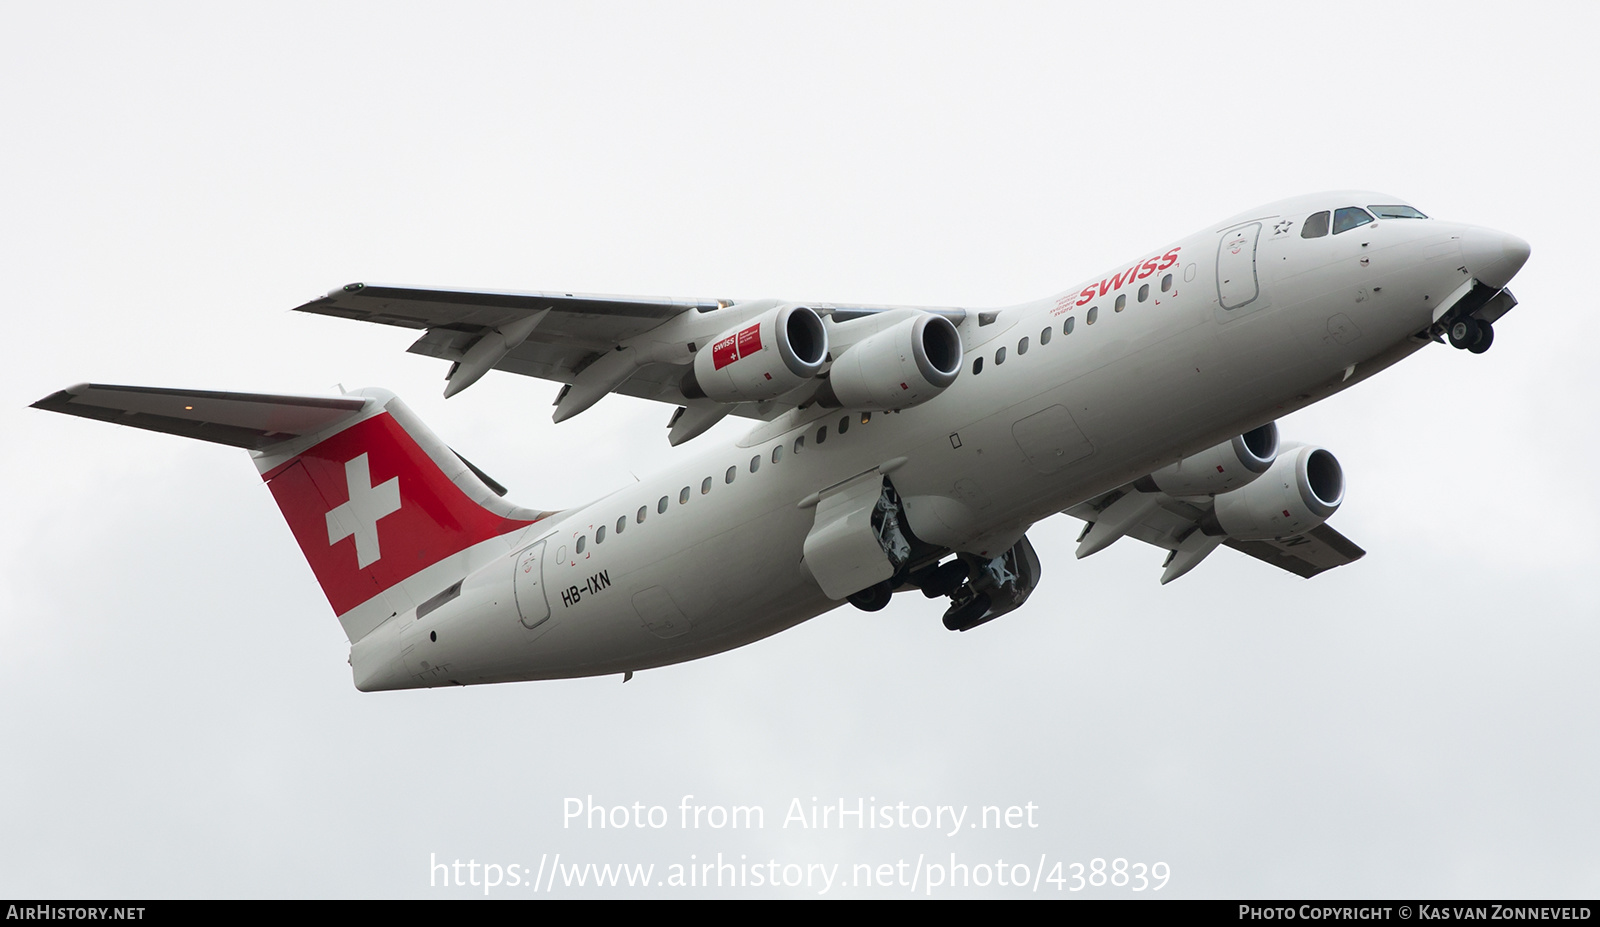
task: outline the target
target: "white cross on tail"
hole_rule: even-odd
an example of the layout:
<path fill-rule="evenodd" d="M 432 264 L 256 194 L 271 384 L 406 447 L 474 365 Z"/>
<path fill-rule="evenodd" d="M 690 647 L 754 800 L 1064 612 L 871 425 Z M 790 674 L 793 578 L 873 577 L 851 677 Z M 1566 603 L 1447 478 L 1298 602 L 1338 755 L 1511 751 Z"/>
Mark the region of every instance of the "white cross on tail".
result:
<path fill-rule="evenodd" d="M 402 508 L 397 476 L 378 486 L 372 486 L 367 453 L 363 453 L 344 464 L 349 500 L 326 513 L 326 520 L 330 545 L 354 535 L 359 568 L 364 568 L 381 558 L 377 528 L 378 520 Z"/>

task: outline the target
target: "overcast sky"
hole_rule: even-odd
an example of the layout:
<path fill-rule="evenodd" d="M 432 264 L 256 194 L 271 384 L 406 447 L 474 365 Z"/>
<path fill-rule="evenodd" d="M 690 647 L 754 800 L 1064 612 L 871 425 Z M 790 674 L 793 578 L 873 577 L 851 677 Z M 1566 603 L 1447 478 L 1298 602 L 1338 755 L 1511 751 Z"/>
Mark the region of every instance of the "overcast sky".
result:
<path fill-rule="evenodd" d="M 1103 5 L 1086 13 L 1064 4 L 279 4 L 10 4 L 0 36 L 0 252 L 12 349 L 0 375 L 8 513 L 0 575 L 0 897 L 450 897 L 429 862 L 598 864 L 684 864 L 839 865 L 831 896 L 901 897 L 911 889 L 841 886 L 857 864 L 1024 865 L 1064 879 L 1096 858 L 1171 867 L 1162 896 L 1593 897 L 1600 892 L 1600 681 L 1593 289 L 1596 13 L 1577 4 Z M 1026 608 L 965 635 L 945 631 L 937 604 L 906 595 L 875 615 L 844 608 L 745 649 L 636 676 L 377 694 L 353 690 L 343 635 L 246 453 L 27 409 L 28 403 L 78 381 L 307 393 L 378 384 L 396 390 L 444 438 L 536 509 L 574 506 L 667 465 L 666 408 L 615 396 L 561 427 L 548 420 L 556 386 L 497 372 L 446 404 L 441 362 L 404 354 L 412 333 L 287 311 L 349 280 L 492 288 L 996 306 L 1052 294 L 1257 203 L 1349 186 L 1389 191 L 1434 215 L 1520 234 L 1534 255 L 1513 286 L 1520 301 L 1483 357 L 1438 347 L 1280 424 L 1284 437 L 1330 447 L 1350 486 L 1334 525 L 1370 555 L 1308 582 L 1224 549 L 1180 582 L 1158 586 L 1162 552 L 1128 540 L 1082 562 L 1072 558 L 1080 523 L 1061 515 L 1030 530 L 1045 575 Z M 1034 827 L 961 831 L 783 827 L 792 800 L 821 803 L 1036 807 Z M 562 827 L 565 798 L 670 810 L 663 829 Z M 559 895 L 773 896 L 816 894 L 816 882 L 796 887 L 565 889 Z M 689 804 L 762 807 L 764 829 L 683 829 L 676 815 Z M 1032 891 L 989 884 L 934 893 L 1009 898 Z M 1127 887 L 1063 891 L 1045 882 L 1040 896 L 1131 896 Z M 728 421 L 694 447 L 740 434 Z"/>

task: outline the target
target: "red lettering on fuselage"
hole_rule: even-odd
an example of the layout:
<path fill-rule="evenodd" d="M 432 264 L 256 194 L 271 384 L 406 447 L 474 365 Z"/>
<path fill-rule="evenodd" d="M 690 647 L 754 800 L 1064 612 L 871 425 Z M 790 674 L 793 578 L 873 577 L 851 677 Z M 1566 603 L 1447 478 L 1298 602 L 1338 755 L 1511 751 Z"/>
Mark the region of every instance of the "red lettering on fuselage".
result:
<path fill-rule="evenodd" d="M 1159 257 L 1148 259 L 1112 276 L 1102 279 L 1098 284 L 1086 287 L 1080 291 L 1074 305 L 1080 307 L 1086 305 L 1098 297 L 1103 297 L 1122 288 L 1125 284 L 1144 279 L 1156 273 L 1167 269 L 1176 264 L 1182 246 L 1172 249 Z"/>

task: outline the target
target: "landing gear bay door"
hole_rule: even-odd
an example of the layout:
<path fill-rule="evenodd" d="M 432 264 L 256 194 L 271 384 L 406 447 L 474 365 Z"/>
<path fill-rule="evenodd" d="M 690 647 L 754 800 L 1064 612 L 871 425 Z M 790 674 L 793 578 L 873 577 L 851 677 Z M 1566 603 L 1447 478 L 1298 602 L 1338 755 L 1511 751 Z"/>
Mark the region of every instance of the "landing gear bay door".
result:
<path fill-rule="evenodd" d="M 829 598 L 838 600 L 893 577 L 909 555 L 910 546 L 898 529 L 897 511 L 885 516 L 879 501 L 886 497 L 885 478 L 876 468 L 818 493 L 814 524 L 804 542 L 804 563 Z"/>

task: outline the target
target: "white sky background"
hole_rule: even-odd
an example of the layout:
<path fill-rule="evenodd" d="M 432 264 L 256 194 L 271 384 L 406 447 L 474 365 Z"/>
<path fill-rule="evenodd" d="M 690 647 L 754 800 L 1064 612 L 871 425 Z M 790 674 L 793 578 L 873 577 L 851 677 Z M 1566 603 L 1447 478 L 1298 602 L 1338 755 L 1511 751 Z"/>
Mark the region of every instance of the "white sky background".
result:
<path fill-rule="evenodd" d="M 429 886 L 429 857 L 530 866 L 559 851 L 564 862 L 705 862 L 854 863 L 1167 861 L 1171 896 L 1595 896 L 1600 890 L 1597 503 L 1593 324 L 1595 12 L 1583 5 L 1114 5 L 776 5 L 10 4 L 0 36 L 0 252 L 12 352 L 0 375 L 8 513 L 0 576 L 0 896 L 423 896 L 454 894 Z M 1285 436 L 1335 450 L 1351 483 L 1335 526 L 1370 551 L 1362 562 L 1306 582 L 1225 550 L 1178 583 L 1158 586 L 1160 552 L 1128 540 L 1082 563 L 1071 556 L 1079 523 L 1063 515 L 1031 530 L 1046 575 L 1026 609 L 966 635 L 943 630 L 938 605 L 912 595 L 871 616 L 847 607 L 743 650 L 638 676 L 370 695 L 352 689 L 343 635 L 244 452 L 27 410 L 27 403 L 81 380 L 288 393 L 385 384 L 525 504 L 553 508 L 585 502 L 667 462 L 666 408 L 615 397 L 559 428 L 548 421 L 555 385 L 497 373 L 445 404 L 442 363 L 404 354 L 413 333 L 287 312 L 348 280 L 523 289 L 997 306 L 1050 294 L 1222 218 L 1282 196 L 1346 186 L 1389 190 L 1437 216 L 1509 230 L 1534 246 L 1492 351 L 1481 358 L 1439 347 L 1281 424 Z M 790 799 L 1038 806 L 1038 829 L 962 833 L 783 829 Z M 763 806 L 764 831 L 564 831 L 562 798 L 676 807 L 686 793 L 706 804 Z M 694 447 L 739 433 L 729 422 Z"/>

